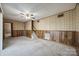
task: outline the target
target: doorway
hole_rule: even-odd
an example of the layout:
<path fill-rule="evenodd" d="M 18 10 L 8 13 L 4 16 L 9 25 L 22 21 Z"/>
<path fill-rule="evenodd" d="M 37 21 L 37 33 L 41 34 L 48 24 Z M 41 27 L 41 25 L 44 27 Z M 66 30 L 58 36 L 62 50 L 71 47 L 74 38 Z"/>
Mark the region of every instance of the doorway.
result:
<path fill-rule="evenodd" d="M 4 23 L 4 37 L 5 39 L 12 36 L 12 30 L 11 23 Z"/>
<path fill-rule="evenodd" d="M 11 38 L 12 36 L 12 31 L 13 33 L 12 29 L 13 31 L 13 27 L 12 23 L 3 23 L 3 49 L 7 47 L 8 45 L 8 38 Z"/>

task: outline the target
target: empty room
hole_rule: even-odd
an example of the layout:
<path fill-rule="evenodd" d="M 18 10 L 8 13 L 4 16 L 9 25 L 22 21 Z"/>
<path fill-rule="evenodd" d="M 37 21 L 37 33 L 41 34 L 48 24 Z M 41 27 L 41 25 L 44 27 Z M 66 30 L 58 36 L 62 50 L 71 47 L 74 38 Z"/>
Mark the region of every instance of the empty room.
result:
<path fill-rule="evenodd" d="M 2 32 L 1 30 L 0 33 L 2 33 L 2 38 L 0 40 L 0 56 L 78 56 L 79 54 L 79 4 L 77 3 L 1 3 L 0 6 L 0 20 L 1 18 L 0 22 L 4 22 L 0 26 L 3 26 Z"/>

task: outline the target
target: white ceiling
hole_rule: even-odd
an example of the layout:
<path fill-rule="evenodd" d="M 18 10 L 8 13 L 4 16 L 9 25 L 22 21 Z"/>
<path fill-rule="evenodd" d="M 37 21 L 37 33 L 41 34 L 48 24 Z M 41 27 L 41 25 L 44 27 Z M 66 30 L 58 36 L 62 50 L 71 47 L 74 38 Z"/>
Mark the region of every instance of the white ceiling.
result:
<path fill-rule="evenodd" d="M 25 13 L 29 12 L 34 14 L 36 20 L 37 19 L 44 18 L 45 17 L 59 13 L 65 11 L 75 8 L 76 4 L 74 3 L 3 3 L 1 4 L 3 11 L 4 17 L 7 19 L 15 20 L 24 22 L 28 20 L 25 18 L 26 17 L 19 13 Z"/>

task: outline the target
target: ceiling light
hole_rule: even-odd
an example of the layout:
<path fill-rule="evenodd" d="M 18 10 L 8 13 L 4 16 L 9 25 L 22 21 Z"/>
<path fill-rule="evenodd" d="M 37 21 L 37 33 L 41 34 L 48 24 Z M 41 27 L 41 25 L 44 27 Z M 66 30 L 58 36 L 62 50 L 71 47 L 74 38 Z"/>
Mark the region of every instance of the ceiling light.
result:
<path fill-rule="evenodd" d="M 26 19 L 34 20 L 35 19 L 34 14 L 30 13 L 25 13 L 27 14 L 21 13 L 19 14 L 24 15 L 22 16 L 26 17 Z"/>

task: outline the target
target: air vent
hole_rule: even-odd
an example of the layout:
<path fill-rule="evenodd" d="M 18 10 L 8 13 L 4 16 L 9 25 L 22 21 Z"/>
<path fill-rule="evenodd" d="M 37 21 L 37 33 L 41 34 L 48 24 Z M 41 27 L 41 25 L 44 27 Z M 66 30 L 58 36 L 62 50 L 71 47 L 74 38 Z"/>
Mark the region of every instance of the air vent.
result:
<path fill-rule="evenodd" d="M 60 14 L 56 17 L 60 18 L 58 17 L 63 17 L 64 16 L 63 12 L 62 14 Z"/>

